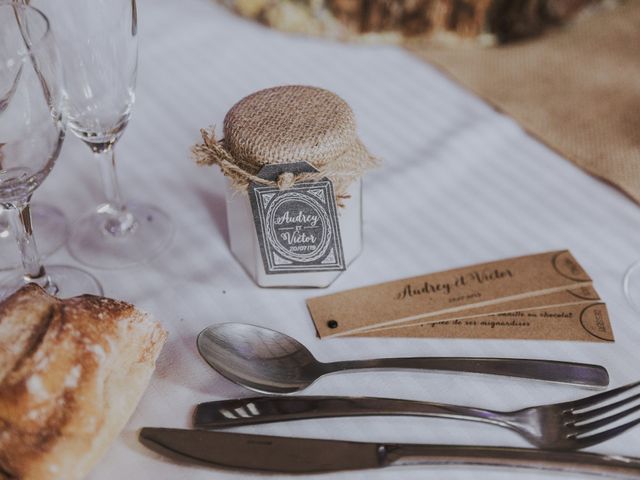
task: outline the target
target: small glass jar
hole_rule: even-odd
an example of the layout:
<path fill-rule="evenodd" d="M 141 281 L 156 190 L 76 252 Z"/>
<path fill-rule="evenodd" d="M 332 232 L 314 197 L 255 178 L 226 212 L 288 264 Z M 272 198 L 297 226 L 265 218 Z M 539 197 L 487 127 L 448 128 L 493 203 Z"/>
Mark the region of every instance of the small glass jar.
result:
<path fill-rule="evenodd" d="M 326 287 L 332 283 L 362 251 L 362 174 L 377 163 L 357 137 L 354 114 L 347 103 L 335 94 L 323 89 L 305 86 L 285 86 L 262 90 L 246 97 L 233 106 L 224 118 L 224 140 L 218 141 L 203 131 L 204 143 L 193 148 L 197 161 L 202 164 L 217 164 L 228 178 L 226 196 L 230 246 L 235 257 L 260 287 Z M 286 210 L 286 217 L 278 218 L 279 224 L 267 212 L 276 212 L 272 208 Z"/>

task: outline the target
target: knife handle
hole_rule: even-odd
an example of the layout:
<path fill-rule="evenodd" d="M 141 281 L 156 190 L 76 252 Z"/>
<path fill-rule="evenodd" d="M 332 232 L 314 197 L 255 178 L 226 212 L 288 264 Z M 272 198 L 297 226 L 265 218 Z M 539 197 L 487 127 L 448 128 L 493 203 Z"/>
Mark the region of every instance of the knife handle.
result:
<path fill-rule="evenodd" d="M 379 445 L 379 452 L 382 466 L 419 465 L 465 465 L 492 466 L 522 468 L 597 475 L 605 477 L 640 478 L 640 459 L 620 456 L 610 456 L 591 453 L 568 451 L 552 451 L 533 449 L 501 447 L 452 446 L 448 445 Z"/>
<path fill-rule="evenodd" d="M 326 373 L 337 373 L 345 370 L 360 369 L 387 369 L 400 370 L 405 369 L 461 372 L 507 376 L 573 384 L 582 385 L 605 387 L 609 384 L 609 376 L 607 371 L 603 366 L 590 364 L 548 360 L 509 358 L 438 357 L 409 357 L 407 358 L 389 358 L 335 362 L 323 364 L 326 369 Z"/>

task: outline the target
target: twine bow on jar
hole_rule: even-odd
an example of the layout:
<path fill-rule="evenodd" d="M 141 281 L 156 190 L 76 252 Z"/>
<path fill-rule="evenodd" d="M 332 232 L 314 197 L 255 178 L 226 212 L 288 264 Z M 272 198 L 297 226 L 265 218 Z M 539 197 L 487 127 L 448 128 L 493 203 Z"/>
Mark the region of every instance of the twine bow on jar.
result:
<path fill-rule="evenodd" d="M 214 131 L 201 130 L 203 143 L 194 146 L 192 152 L 197 163 L 203 165 L 218 165 L 226 176 L 230 178 L 233 188 L 239 191 L 246 191 L 249 183 L 254 182 L 261 185 L 276 186 L 282 190 L 290 189 L 295 183 L 314 181 L 326 178 L 332 181 L 338 206 L 343 207 L 349 196 L 346 192 L 351 183 L 361 177 L 365 171 L 379 164 L 357 137 L 354 115 L 348 104 L 335 94 L 323 89 L 305 86 L 285 86 L 262 90 L 242 99 L 227 114 L 224 121 L 224 140 L 217 141 Z M 294 163 L 302 161 L 307 162 L 315 168 L 317 172 L 295 174 L 290 172 L 282 173 L 275 182 L 257 176 L 264 165 Z"/>

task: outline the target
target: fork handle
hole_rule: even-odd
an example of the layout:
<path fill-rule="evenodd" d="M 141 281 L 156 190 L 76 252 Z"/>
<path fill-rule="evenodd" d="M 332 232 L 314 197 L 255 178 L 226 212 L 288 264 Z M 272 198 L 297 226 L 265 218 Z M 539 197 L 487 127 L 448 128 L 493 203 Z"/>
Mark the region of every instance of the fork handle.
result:
<path fill-rule="evenodd" d="M 523 468 L 596 475 L 608 478 L 640 478 L 640 459 L 632 457 L 614 456 L 572 451 L 554 451 L 534 449 L 501 447 L 455 446 L 449 445 L 380 445 L 379 450 L 383 466 L 418 465 L 472 465 Z"/>
<path fill-rule="evenodd" d="M 284 421 L 332 417 L 392 415 L 439 417 L 486 422 L 509 427 L 502 413 L 483 409 L 418 401 L 384 398 L 356 397 L 304 396 L 294 397 L 258 397 L 242 399 L 217 401 L 199 404 L 194 411 L 194 426 L 198 428 L 219 428 Z"/>

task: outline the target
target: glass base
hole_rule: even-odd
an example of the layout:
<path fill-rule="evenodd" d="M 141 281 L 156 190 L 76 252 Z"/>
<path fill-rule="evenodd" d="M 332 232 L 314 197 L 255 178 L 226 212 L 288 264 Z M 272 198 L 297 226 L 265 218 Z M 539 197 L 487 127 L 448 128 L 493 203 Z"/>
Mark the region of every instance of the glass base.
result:
<path fill-rule="evenodd" d="M 95 277 L 86 271 L 71 266 L 55 265 L 45 267 L 48 276 L 51 280 L 51 286 L 46 290 L 51 294 L 59 298 L 68 298 L 85 294 L 102 295 L 103 291 L 101 285 Z M 0 287 L 1 297 L 5 298 L 29 282 L 27 282 L 22 274 L 14 274 L 2 283 Z"/>
<path fill-rule="evenodd" d="M 69 233 L 69 227 L 66 217 L 62 211 L 57 208 L 50 206 L 37 203 L 31 206 L 31 213 L 34 233 L 41 258 L 46 258 L 60 248 L 67 240 Z M 16 269 L 20 267 L 20 255 L 15 239 L 8 226 L 8 222 L 3 221 L 6 213 L 0 209 L 0 271 Z"/>
<path fill-rule="evenodd" d="M 623 287 L 625 296 L 634 309 L 638 312 L 640 312 L 640 261 L 638 261 L 629 268 L 625 275 L 623 282 Z"/>
<path fill-rule="evenodd" d="M 110 233 L 109 226 L 113 230 L 112 226 L 114 217 L 104 209 L 99 209 L 80 219 L 73 227 L 72 233 L 68 243 L 68 249 L 72 256 L 80 262 L 91 267 L 106 269 L 116 269 L 129 267 L 148 262 L 156 257 L 170 245 L 174 231 L 170 217 L 162 211 L 151 205 L 130 204 L 127 211 L 133 215 L 135 222 L 131 229 L 121 234 Z"/>

